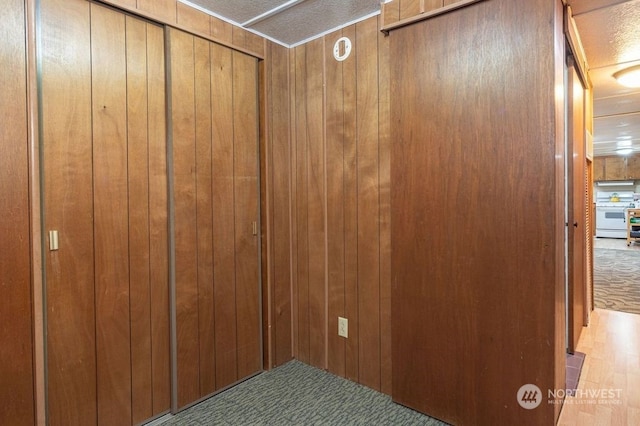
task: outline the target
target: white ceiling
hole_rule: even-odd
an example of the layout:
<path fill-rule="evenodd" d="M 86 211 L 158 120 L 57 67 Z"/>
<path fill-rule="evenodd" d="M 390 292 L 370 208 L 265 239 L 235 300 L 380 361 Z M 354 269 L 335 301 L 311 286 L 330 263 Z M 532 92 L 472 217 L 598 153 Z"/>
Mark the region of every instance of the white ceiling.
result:
<path fill-rule="evenodd" d="M 640 0 L 566 0 L 572 9 L 580 37 L 586 54 L 590 78 L 593 84 L 594 104 L 594 155 L 613 155 L 620 142 L 630 141 L 636 152 L 640 152 L 640 89 L 629 89 L 618 84 L 612 75 L 617 71 L 640 63 Z"/>
<path fill-rule="evenodd" d="M 197 8 L 215 16 L 242 27 L 288 47 L 292 47 L 342 27 L 380 13 L 380 0 L 227 0 L 178 0 L 181 2 Z"/>

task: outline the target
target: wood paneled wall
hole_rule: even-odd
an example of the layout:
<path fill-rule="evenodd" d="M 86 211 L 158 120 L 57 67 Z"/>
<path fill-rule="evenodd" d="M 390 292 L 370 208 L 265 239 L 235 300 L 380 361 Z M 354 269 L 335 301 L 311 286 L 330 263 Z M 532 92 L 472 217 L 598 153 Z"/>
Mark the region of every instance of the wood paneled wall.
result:
<path fill-rule="evenodd" d="M 402 20 L 414 18 L 422 14 L 429 13 L 441 8 L 464 2 L 466 0 L 393 0 L 387 3 L 381 3 L 383 26 L 390 25 Z"/>
<path fill-rule="evenodd" d="M 275 367 L 291 360 L 293 356 L 292 339 L 292 302 L 291 245 L 292 231 L 291 226 L 292 178 L 291 99 L 293 92 L 290 88 L 289 71 L 290 49 L 271 42 L 267 42 L 262 74 L 261 161 L 263 174 L 262 189 L 263 275 L 264 335 L 268 344 L 265 348 L 265 368 Z"/>
<path fill-rule="evenodd" d="M 169 314 L 164 49 L 163 28 L 107 8 L 81 0 L 47 0 L 41 2 L 42 68 L 42 116 L 45 230 L 59 230 L 59 250 L 46 253 L 48 412 L 50 424 L 136 424 L 169 410 L 170 393 L 169 358 Z"/>
<path fill-rule="evenodd" d="M 3 36 L 0 42 L 0 86 L 3 92 L 0 102 L 0 115 L 4 123 L 0 127 L 0 236 L 0 343 L 0 424 L 33 425 L 35 419 L 32 320 L 30 241 L 29 174 L 27 106 L 27 87 L 25 5 L 24 0 L 0 0 L 0 7 L 4 11 L 0 26 Z"/>
<path fill-rule="evenodd" d="M 563 237 L 564 184 L 561 178 L 564 142 L 562 97 L 556 95 L 556 87 L 562 86 L 563 42 L 557 31 L 562 22 L 561 3 L 542 0 L 519 2 L 497 0 L 480 2 L 460 10 L 390 32 L 391 43 L 392 99 L 392 278 L 393 400 L 454 424 L 555 424 L 560 404 L 548 403 L 547 390 L 564 387 L 564 279 Z M 541 388 L 541 406 L 531 411 L 520 407 L 516 398 L 519 388 L 529 382 Z"/>
<path fill-rule="evenodd" d="M 210 15 L 176 0 L 101 0 L 104 2 L 178 28 L 183 29 L 192 33 L 262 58 L 264 57 L 265 41 L 262 37 Z"/>
<path fill-rule="evenodd" d="M 586 213 L 585 209 L 587 187 L 592 185 L 585 182 L 585 176 L 587 169 L 585 153 L 585 109 L 586 91 L 581 81 L 573 60 L 568 59 L 569 65 L 567 75 L 567 102 L 568 106 L 567 123 L 567 147 L 570 158 L 568 166 L 567 189 L 569 195 L 567 216 L 569 224 L 568 229 L 568 246 L 567 255 L 569 260 L 567 269 L 568 291 L 567 298 L 568 302 L 568 351 L 574 353 L 583 328 L 587 323 L 587 318 L 589 310 L 587 303 L 587 276 L 586 235 L 588 235 L 586 228 Z"/>
<path fill-rule="evenodd" d="M 258 235 L 254 236 L 252 223 L 259 221 L 258 202 L 258 76 L 257 59 L 179 30 L 170 30 L 171 106 L 173 161 L 173 187 L 175 210 L 175 266 L 177 349 L 177 409 L 262 370 Z"/>
<path fill-rule="evenodd" d="M 293 49 L 290 53 L 291 136 L 290 141 L 291 170 L 275 171 L 278 189 L 285 185 L 287 174 L 291 172 L 291 216 L 293 304 L 293 351 L 297 359 L 384 392 L 390 393 L 390 325 L 389 142 L 388 133 L 389 95 L 387 59 L 389 41 L 378 32 L 378 18 L 372 18 Z M 351 56 L 341 63 L 333 58 L 333 44 L 342 36 L 348 36 L 354 45 Z M 349 320 L 349 337 L 345 339 L 337 335 L 338 315 Z M 287 295 L 283 292 L 275 298 L 277 305 Z M 275 146 L 287 142 L 284 138 L 271 141 Z"/>

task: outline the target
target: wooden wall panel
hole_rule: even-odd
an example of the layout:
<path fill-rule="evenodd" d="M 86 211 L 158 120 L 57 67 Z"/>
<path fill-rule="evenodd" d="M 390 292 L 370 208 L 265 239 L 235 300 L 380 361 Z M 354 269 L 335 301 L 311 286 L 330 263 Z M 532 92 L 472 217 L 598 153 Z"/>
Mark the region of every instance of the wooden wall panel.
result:
<path fill-rule="evenodd" d="M 127 106 L 127 130 L 128 140 L 127 165 L 129 200 L 128 218 L 130 254 L 129 258 L 130 284 L 131 350 L 131 375 L 132 423 L 139 423 L 153 416 L 152 391 L 151 340 L 151 320 L 150 273 L 149 262 L 150 258 L 149 201 L 149 177 L 148 158 L 149 158 L 147 101 L 148 97 L 146 36 L 147 30 L 145 22 L 126 16 Z"/>
<path fill-rule="evenodd" d="M 265 38 L 237 26 L 228 23 L 188 5 L 175 0 L 101 0 L 105 2 L 159 22 L 167 24 L 206 38 L 211 37 L 214 41 L 261 58 L 265 57 Z"/>
<path fill-rule="evenodd" d="M 381 15 L 383 20 L 382 22 L 383 26 L 389 25 L 394 23 L 400 20 L 400 0 L 393 0 L 389 2 L 381 4 L 381 11 L 382 11 Z"/>
<path fill-rule="evenodd" d="M 125 424 L 131 422 L 131 352 L 129 290 L 128 196 L 127 161 L 127 100 L 126 83 L 127 69 L 125 43 L 125 15 L 100 6 L 91 5 L 92 111 L 93 129 L 93 158 L 94 188 L 93 195 L 95 271 L 96 335 L 98 410 L 98 422 L 102 424 Z"/>
<path fill-rule="evenodd" d="M 127 125 L 129 208 L 129 246 L 131 334 L 131 374 L 132 424 L 138 424 L 169 409 L 168 390 L 169 384 L 168 303 L 167 246 L 166 155 L 165 126 L 163 29 L 127 15 L 126 19 L 127 73 Z M 161 193 L 156 195 L 155 186 Z"/>
<path fill-rule="evenodd" d="M 357 63 L 357 100 L 356 104 L 357 120 L 357 174 L 358 188 L 357 205 L 358 280 L 359 374 L 359 383 L 380 391 L 380 288 L 379 181 L 378 90 L 377 20 L 371 19 L 356 24 L 356 47 L 355 52 Z"/>
<path fill-rule="evenodd" d="M 332 207 L 327 209 L 327 262 L 328 298 L 327 302 L 328 318 L 328 349 L 327 368 L 335 374 L 345 377 L 345 338 L 337 335 L 338 325 L 338 317 L 346 317 L 345 310 L 345 258 L 344 171 L 344 148 L 345 144 L 344 131 L 344 103 L 343 62 L 337 61 L 327 61 L 325 66 L 326 80 L 326 171 L 327 205 Z M 332 55 L 334 43 L 343 36 L 342 31 L 338 31 L 326 37 L 325 50 L 325 55 Z"/>
<path fill-rule="evenodd" d="M 233 40 L 232 30 L 233 26 L 229 23 L 211 15 L 210 20 L 210 34 L 220 40 L 227 43 L 231 44 Z"/>
<path fill-rule="evenodd" d="M 295 235 L 296 239 L 294 244 L 296 248 L 295 255 L 296 261 L 295 265 L 296 273 L 294 285 L 294 293 L 296 300 L 297 310 L 294 328 L 296 332 L 294 336 L 295 344 L 294 354 L 300 361 L 310 363 L 309 350 L 309 265 L 308 261 L 309 245 L 308 220 L 307 216 L 308 206 L 308 164 L 307 157 L 308 153 L 306 123 L 308 115 L 306 105 L 306 45 L 295 47 L 292 62 L 295 82 L 295 98 L 294 137 L 296 170 L 296 182 Z"/>
<path fill-rule="evenodd" d="M 97 420 L 94 285 L 93 196 L 92 180 L 91 77 L 90 20 L 89 3 L 83 1 L 47 0 L 40 3 L 41 24 L 42 112 L 42 141 L 44 161 L 44 209 L 46 213 L 45 231 L 59 230 L 59 251 L 46 252 L 47 352 L 48 421 L 50 425 L 91 424 Z"/>
<path fill-rule="evenodd" d="M 524 383 L 535 383 L 543 390 L 557 386 L 556 335 L 565 331 L 557 326 L 555 309 L 564 302 L 556 295 L 563 282 L 556 280 L 556 247 L 564 245 L 556 233 L 556 209 L 562 209 L 562 199 L 556 199 L 556 149 L 564 137 L 555 127 L 564 117 L 556 114 L 555 75 L 562 62 L 556 62 L 552 28 L 558 19 L 553 2 L 538 0 L 516 5 L 506 0 L 479 3 L 391 33 L 392 114 L 392 283 L 393 394 L 394 400 L 454 424 L 553 424 L 555 407 L 545 402 L 535 410 L 523 410 L 513 397 Z M 486 48 L 476 55 L 461 56 L 453 52 L 468 51 L 480 42 Z M 498 29 L 488 23 L 489 15 L 506 25 Z M 540 33 L 543 24 L 551 30 Z M 424 182 L 439 183 L 424 187 Z M 511 34 L 519 34 L 517 43 Z"/>
<path fill-rule="evenodd" d="M 268 282 L 272 287 L 272 349 L 273 353 L 270 367 L 278 366 L 292 359 L 292 312 L 291 269 L 292 265 L 291 254 L 291 184 L 292 174 L 290 124 L 289 49 L 268 41 L 267 54 L 267 75 L 264 90 L 268 90 L 267 100 L 268 114 L 266 119 L 268 123 L 267 138 L 265 153 L 268 159 L 266 167 L 269 201 L 267 214 L 269 218 L 267 225 L 271 227 L 265 241 L 270 243 L 269 249 Z"/>
<path fill-rule="evenodd" d="M 32 316 L 29 208 L 29 175 L 27 119 L 27 89 L 25 6 L 24 1 L 2 0 L 0 6 L 5 11 L 0 27 L 4 36 L 0 42 L 0 86 L 4 91 L 0 106 L 0 115 L 6 124 L 0 130 L 0 220 L 0 231 L 3 237 L 0 241 L 0 281 L 2 288 L 2 297 L 0 301 L 0 374 L 0 424 L 33 425 L 35 421 L 32 323 Z"/>
<path fill-rule="evenodd" d="M 222 46 L 212 44 L 212 87 L 218 89 L 212 98 L 213 126 L 213 168 L 215 172 L 215 178 L 213 182 L 213 203 L 217 206 L 213 224 L 214 254 L 215 343 L 216 353 L 216 383 L 219 388 L 227 386 L 238 380 L 236 350 L 237 352 L 236 297 L 235 281 L 236 275 L 235 266 L 236 260 L 234 226 L 234 181 L 233 86 L 232 51 Z"/>
<path fill-rule="evenodd" d="M 389 38 L 378 32 L 379 77 L 379 108 L 378 127 L 379 149 L 379 169 L 380 227 L 380 353 L 381 372 L 380 374 L 381 392 L 391 395 L 392 387 L 392 374 L 391 305 L 391 209 L 390 176 L 391 138 L 390 134 L 391 118 L 390 87 L 391 78 L 389 62 Z"/>
<path fill-rule="evenodd" d="M 194 46 L 195 66 L 195 106 L 196 160 L 196 205 L 198 281 L 198 322 L 200 361 L 200 395 L 207 395 L 215 392 L 215 342 L 214 319 L 214 300 L 213 296 L 214 284 L 213 259 L 213 215 L 212 182 L 213 175 L 212 162 L 212 155 L 211 68 L 210 43 L 203 39 L 196 38 Z"/>
<path fill-rule="evenodd" d="M 575 67 L 571 65 L 568 69 L 567 93 L 568 111 L 567 129 L 568 139 L 568 150 L 571 154 L 571 159 L 568 168 L 567 191 L 571 196 L 568 203 L 568 220 L 571 226 L 568 227 L 568 267 L 567 271 L 568 289 L 568 340 L 567 347 L 569 352 L 574 353 L 583 328 L 586 324 L 585 317 L 589 309 L 586 302 L 586 240 L 585 193 L 585 175 L 586 171 L 585 148 L 585 90 Z"/>
<path fill-rule="evenodd" d="M 178 0 L 137 0 L 137 8 L 144 12 L 149 13 L 155 17 L 162 19 L 164 22 L 172 24 L 176 22 L 177 18 L 177 8 Z"/>
<path fill-rule="evenodd" d="M 151 358 L 153 389 L 153 415 L 156 416 L 170 409 L 170 350 L 169 313 L 168 220 L 166 118 L 166 89 L 164 29 L 147 24 L 148 114 L 149 123 L 148 127 L 149 173 L 149 233 L 150 259 L 149 263 L 151 286 L 150 284 L 151 322 Z"/>
<path fill-rule="evenodd" d="M 317 39 L 306 44 L 306 113 L 309 118 L 304 129 L 307 134 L 308 164 L 307 177 L 308 205 L 307 212 L 309 247 L 308 265 L 309 269 L 309 290 L 308 294 L 309 312 L 309 361 L 311 365 L 323 368 L 326 364 L 326 314 L 325 310 L 326 300 L 325 290 L 326 278 L 326 269 L 325 260 L 326 252 L 325 217 L 326 213 L 325 188 L 325 157 L 323 126 L 323 78 L 322 73 L 315 70 L 322 70 L 324 57 L 323 52 L 323 39 Z"/>
<path fill-rule="evenodd" d="M 400 20 L 407 18 L 417 15 L 421 13 L 421 8 L 423 0 L 396 0 L 400 2 Z"/>
<path fill-rule="evenodd" d="M 233 73 L 234 175 L 236 273 L 237 345 L 237 359 L 238 377 L 243 378 L 262 370 L 261 326 L 262 322 L 260 307 L 261 301 L 259 283 L 258 242 L 259 209 L 258 158 L 258 75 L 257 60 L 243 53 L 233 51 L 232 55 Z M 256 234 L 253 234 L 254 221 Z"/>
<path fill-rule="evenodd" d="M 178 405 L 183 406 L 200 398 L 199 385 L 199 360 L 198 317 L 197 244 L 196 169 L 195 98 L 195 66 L 194 37 L 176 30 L 170 32 L 172 113 L 173 129 L 173 156 L 174 172 L 173 176 L 175 213 L 175 274 L 176 300 L 177 346 Z"/>
<path fill-rule="evenodd" d="M 177 24 L 187 27 L 192 31 L 206 35 L 210 34 L 210 20 L 211 16 L 198 9 L 196 9 L 183 3 L 177 2 Z"/>
<path fill-rule="evenodd" d="M 290 59 L 294 123 L 291 165 L 296 174 L 291 186 L 292 218 L 293 304 L 294 355 L 302 361 L 325 368 L 334 373 L 386 392 L 391 391 L 390 334 L 383 336 L 383 329 L 389 331 L 390 316 L 389 151 L 388 125 L 381 117 L 389 117 L 388 87 L 389 75 L 386 66 L 388 44 L 378 33 L 378 18 L 372 18 L 293 49 Z M 342 36 L 350 37 L 353 44 L 352 56 L 338 63 L 332 53 L 334 42 Z M 337 316 L 348 318 L 350 336 L 345 339 L 337 335 Z"/>
<path fill-rule="evenodd" d="M 357 160 L 357 145 L 358 141 L 357 128 L 358 119 L 357 112 L 358 80 L 357 82 L 356 46 L 352 46 L 352 57 L 344 61 L 343 69 L 344 87 L 344 139 L 345 143 L 343 168 L 344 172 L 344 203 L 345 225 L 344 239 L 345 243 L 345 314 L 349 322 L 349 337 L 346 342 L 346 354 L 345 369 L 346 377 L 355 381 L 359 380 L 359 322 L 358 259 L 358 216 L 357 205 L 358 201 Z M 356 25 L 343 29 L 343 35 L 349 38 L 352 42 L 356 41 Z"/>

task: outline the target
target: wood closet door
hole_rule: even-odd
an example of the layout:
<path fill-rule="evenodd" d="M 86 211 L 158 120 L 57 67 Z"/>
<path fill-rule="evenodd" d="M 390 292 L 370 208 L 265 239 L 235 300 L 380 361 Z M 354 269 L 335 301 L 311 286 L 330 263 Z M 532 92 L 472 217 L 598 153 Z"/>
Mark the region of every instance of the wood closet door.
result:
<path fill-rule="evenodd" d="M 166 166 L 164 43 L 162 28 L 105 7 L 80 0 L 45 0 L 41 2 L 42 68 L 42 106 L 45 231 L 56 230 L 59 234 L 59 250 L 46 252 L 48 412 L 50 425 L 136 424 L 168 411 L 170 403 Z"/>
<path fill-rule="evenodd" d="M 0 126 L 0 236 L 0 348 L 0 425 L 34 425 L 34 403 L 31 282 L 29 208 L 29 176 L 27 126 L 27 109 L 25 25 L 25 2 L 21 0 L 0 0 L 0 7 L 3 11 L 0 28 L 3 35 L 0 41 L 0 86 L 3 92 L 0 101 L 0 115 L 4 123 Z"/>
<path fill-rule="evenodd" d="M 260 371 L 262 359 L 258 241 L 253 224 L 258 222 L 258 170 L 257 59 L 177 30 L 170 30 L 171 83 L 171 115 L 173 126 L 173 188 L 175 211 L 175 272 L 177 351 L 177 409 Z"/>

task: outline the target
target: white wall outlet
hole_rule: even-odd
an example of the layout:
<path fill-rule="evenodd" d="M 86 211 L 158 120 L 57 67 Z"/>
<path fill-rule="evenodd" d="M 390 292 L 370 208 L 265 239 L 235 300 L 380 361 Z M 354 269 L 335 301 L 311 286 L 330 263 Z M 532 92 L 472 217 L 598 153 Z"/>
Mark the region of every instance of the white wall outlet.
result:
<path fill-rule="evenodd" d="M 344 337 L 344 338 L 348 338 L 348 319 L 342 317 L 338 317 L 338 335 Z"/>

